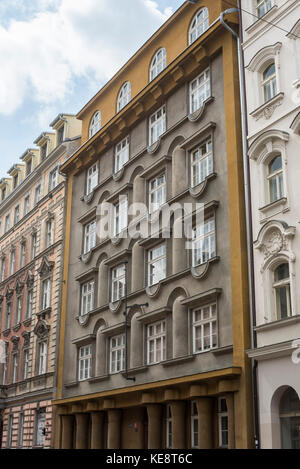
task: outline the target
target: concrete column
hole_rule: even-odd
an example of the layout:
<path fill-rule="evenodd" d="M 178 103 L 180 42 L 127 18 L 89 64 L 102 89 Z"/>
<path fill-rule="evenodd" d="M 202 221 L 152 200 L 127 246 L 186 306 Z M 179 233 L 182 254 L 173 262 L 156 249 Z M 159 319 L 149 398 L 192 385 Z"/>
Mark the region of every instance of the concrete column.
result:
<path fill-rule="evenodd" d="M 133 182 L 133 203 L 144 203 L 145 195 L 145 179 L 138 175 L 139 176 L 136 176 Z"/>
<path fill-rule="evenodd" d="M 172 449 L 185 449 L 185 401 L 176 401 L 171 403 L 172 427 Z"/>
<path fill-rule="evenodd" d="M 142 366 L 143 362 L 143 330 L 141 322 L 136 319 L 141 313 L 136 313 L 133 317 L 131 321 L 131 332 L 130 355 L 130 368 L 134 368 L 140 366 Z"/>
<path fill-rule="evenodd" d="M 178 146 L 174 150 L 172 156 L 172 196 L 174 197 L 178 194 L 182 193 L 188 186 L 186 178 L 186 152 Z"/>
<path fill-rule="evenodd" d="M 213 428 L 212 421 L 213 417 L 212 412 L 212 400 L 208 398 L 197 398 L 196 402 L 198 413 L 198 422 L 199 420 L 198 429 L 198 443 L 199 449 L 213 449 Z"/>
<path fill-rule="evenodd" d="M 101 328 L 97 331 L 96 342 L 96 353 L 95 366 L 96 376 L 101 376 L 105 375 L 106 371 L 106 339 L 103 333 L 102 332 L 102 328 Z"/>
<path fill-rule="evenodd" d="M 108 410 L 108 449 L 121 449 L 121 411 L 117 409 L 111 409 L 113 410 Z"/>
<path fill-rule="evenodd" d="M 91 449 L 103 449 L 103 441 L 104 437 L 103 432 L 104 420 L 104 416 L 103 412 L 92 412 L 91 415 Z"/>
<path fill-rule="evenodd" d="M 188 316 L 187 307 L 181 304 L 180 301 L 185 298 L 179 296 L 175 301 L 173 305 L 172 321 L 173 333 L 172 332 L 173 340 L 173 358 L 184 356 L 188 354 Z"/>
<path fill-rule="evenodd" d="M 144 286 L 144 277 L 145 279 L 144 270 L 144 249 L 136 242 L 133 247 L 132 250 L 132 292 L 134 292 L 143 288 Z"/>
<path fill-rule="evenodd" d="M 185 241 L 183 224 L 181 219 L 176 219 L 174 222 L 173 228 L 172 251 L 172 273 L 175 274 L 184 270 L 187 266 L 187 259 L 185 245 Z"/>
<path fill-rule="evenodd" d="M 61 449 L 72 449 L 73 447 L 73 429 L 74 419 L 72 415 L 63 415 L 62 417 L 61 415 L 62 425 L 62 432 L 61 445 Z"/>
<path fill-rule="evenodd" d="M 149 404 L 147 405 L 148 423 L 148 449 L 161 449 L 161 441 L 162 413 L 162 409 L 161 405 Z"/>
<path fill-rule="evenodd" d="M 227 394 L 226 396 L 226 400 L 228 415 L 228 448 L 231 449 L 235 449 L 235 435 L 234 414 L 234 399 L 233 394 Z"/>
<path fill-rule="evenodd" d="M 76 421 L 76 437 L 75 448 L 78 449 L 88 449 L 89 425 L 89 414 L 81 413 L 75 415 Z"/>
<path fill-rule="evenodd" d="M 109 302 L 108 291 L 108 268 L 105 264 L 105 261 L 102 261 L 99 267 L 98 284 L 98 307 L 108 303 Z"/>

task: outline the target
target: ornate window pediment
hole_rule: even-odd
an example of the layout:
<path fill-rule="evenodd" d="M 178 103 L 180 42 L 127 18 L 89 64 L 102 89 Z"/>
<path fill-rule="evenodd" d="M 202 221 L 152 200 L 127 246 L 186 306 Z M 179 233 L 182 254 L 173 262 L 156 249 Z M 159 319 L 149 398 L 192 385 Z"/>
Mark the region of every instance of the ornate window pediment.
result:
<path fill-rule="evenodd" d="M 295 133 L 299 135 L 300 135 L 300 112 L 299 112 L 294 119 L 290 127 L 293 131 Z"/>
<path fill-rule="evenodd" d="M 40 340 L 48 338 L 50 329 L 50 327 L 43 319 L 39 319 L 34 329 L 34 332 Z"/>
<path fill-rule="evenodd" d="M 258 163 L 263 163 L 267 155 L 276 152 L 281 152 L 285 148 L 285 144 L 289 139 L 289 134 L 286 132 L 274 129 L 265 132 L 253 141 L 249 149 L 249 157 L 254 160 L 257 160 Z"/>
<path fill-rule="evenodd" d="M 19 295 L 22 293 L 24 286 L 24 282 L 21 281 L 20 278 L 18 278 L 15 285 L 15 289 L 18 296 Z"/>
<path fill-rule="evenodd" d="M 29 346 L 30 342 L 30 332 L 26 331 L 25 330 L 22 334 L 23 340 L 23 347 L 25 347 Z"/>
<path fill-rule="evenodd" d="M 294 25 L 287 35 L 287 36 L 289 39 L 293 39 L 295 40 L 299 38 L 300 34 L 300 18 Z"/>
<path fill-rule="evenodd" d="M 278 54 L 282 46 L 282 42 L 277 42 L 277 43 L 265 47 L 259 50 L 254 56 L 246 67 L 249 71 L 255 72 L 256 71 L 260 71 L 261 69 L 269 60 L 274 59 L 275 55 Z"/>
<path fill-rule="evenodd" d="M 29 288 L 32 288 L 34 281 L 34 275 L 30 270 L 28 271 L 27 272 L 24 280 L 24 284 Z"/>
<path fill-rule="evenodd" d="M 11 340 L 13 344 L 13 347 L 12 352 L 17 352 L 18 350 L 19 345 L 20 337 L 14 336 L 10 338 L 12 339 Z"/>
<path fill-rule="evenodd" d="M 43 258 L 41 264 L 38 270 L 39 275 L 41 276 L 46 275 L 51 273 L 54 267 L 54 262 L 48 260 L 46 256 L 44 257 Z"/>
<path fill-rule="evenodd" d="M 10 289 L 10 285 L 7 285 L 4 296 L 5 296 L 7 301 L 8 301 L 12 298 L 14 291 L 11 287 Z"/>

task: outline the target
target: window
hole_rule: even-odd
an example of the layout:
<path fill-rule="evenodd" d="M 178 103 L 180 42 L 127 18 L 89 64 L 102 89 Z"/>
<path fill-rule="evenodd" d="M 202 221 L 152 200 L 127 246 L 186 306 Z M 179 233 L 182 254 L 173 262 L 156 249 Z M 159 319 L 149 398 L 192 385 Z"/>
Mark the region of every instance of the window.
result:
<path fill-rule="evenodd" d="M 100 111 L 97 111 L 94 115 L 91 121 L 89 129 L 89 138 L 93 137 L 100 129 L 101 127 L 101 115 Z"/>
<path fill-rule="evenodd" d="M 218 399 L 218 416 L 219 438 L 219 447 L 226 448 L 228 448 L 228 413 L 226 399 L 222 397 Z"/>
<path fill-rule="evenodd" d="M 37 249 L 37 234 L 35 233 L 33 233 L 31 237 L 31 260 L 33 260 L 35 258 Z"/>
<path fill-rule="evenodd" d="M 18 378 L 18 355 L 16 354 L 13 355 L 12 366 L 12 382 L 13 384 L 17 382 Z"/>
<path fill-rule="evenodd" d="M 62 126 L 58 129 L 57 133 L 57 137 L 58 145 L 62 143 L 64 140 L 64 126 Z"/>
<path fill-rule="evenodd" d="M 95 163 L 88 169 L 87 174 L 86 194 L 87 195 L 91 194 L 93 191 L 96 186 L 97 188 L 98 182 L 98 163 Z"/>
<path fill-rule="evenodd" d="M 91 281 L 86 283 L 81 286 L 81 310 L 80 315 L 83 316 L 87 314 L 94 309 L 94 281 Z"/>
<path fill-rule="evenodd" d="M 116 145 L 115 150 L 115 165 L 114 172 L 116 173 L 120 171 L 125 164 L 129 159 L 129 137 L 124 138 L 119 144 Z"/>
<path fill-rule="evenodd" d="M 273 63 L 267 67 L 264 71 L 262 75 L 262 82 L 264 101 L 266 102 L 273 98 L 277 93 L 277 87 L 276 74 L 275 63 Z"/>
<path fill-rule="evenodd" d="M 42 310 L 44 310 L 51 307 L 51 281 L 50 279 L 46 279 L 42 281 Z"/>
<path fill-rule="evenodd" d="M 7 447 L 11 447 L 12 443 L 12 439 L 13 425 L 13 414 L 9 414 L 8 418 L 7 431 Z"/>
<path fill-rule="evenodd" d="M 41 148 L 41 158 L 43 162 L 46 159 L 47 155 L 47 143 L 45 143 Z"/>
<path fill-rule="evenodd" d="M 22 447 L 23 443 L 24 425 L 24 415 L 22 411 L 19 415 L 19 419 L 18 434 L 18 447 Z"/>
<path fill-rule="evenodd" d="M 195 16 L 191 24 L 189 32 L 189 44 L 191 44 L 205 32 L 209 27 L 209 20 L 208 9 L 206 8 L 201 8 Z"/>
<path fill-rule="evenodd" d="M 33 304 L 33 292 L 32 290 L 28 290 L 27 295 L 26 316 L 26 319 L 30 318 L 32 316 Z"/>
<path fill-rule="evenodd" d="M 8 349 L 9 345 L 8 342 L 5 342 L 4 349 L 4 354 L 5 354 L 3 367 L 2 380 L 2 385 L 5 385 L 6 383 L 7 374 L 8 364 Z"/>
<path fill-rule="evenodd" d="M 281 433 L 281 449 L 300 449 L 300 401 L 297 393 L 292 387 L 287 387 L 282 396 L 280 402 L 279 410 Z"/>
<path fill-rule="evenodd" d="M 10 214 L 6 215 L 5 220 L 5 234 L 10 228 L 10 215 L 8 215 Z"/>
<path fill-rule="evenodd" d="M 111 338 L 110 341 L 110 373 L 117 373 L 125 369 L 125 335 L 123 334 Z"/>
<path fill-rule="evenodd" d="M 215 256 L 215 221 L 213 217 L 195 228 L 193 231 L 193 239 L 192 254 L 193 258 L 192 261 L 194 267 L 202 264 L 206 262 L 210 259 Z"/>
<path fill-rule="evenodd" d="M 126 82 L 122 87 L 119 93 L 117 103 L 117 110 L 118 112 L 126 106 L 129 102 L 131 98 L 131 86 L 129 82 Z"/>
<path fill-rule="evenodd" d="M 85 254 L 91 251 L 96 245 L 96 220 L 95 220 L 90 223 L 84 226 L 84 253 Z"/>
<path fill-rule="evenodd" d="M 17 298 L 16 305 L 16 311 L 15 324 L 19 324 L 21 322 L 22 304 L 22 296 L 18 296 Z"/>
<path fill-rule="evenodd" d="M 8 329 L 10 328 L 11 322 L 11 318 L 12 304 L 11 302 L 7 302 L 6 309 L 6 323 L 5 328 Z"/>
<path fill-rule="evenodd" d="M 6 188 L 3 188 L 2 191 L 2 202 L 6 197 Z"/>
<path fill-rule="evenodd" d="M 125 265 L 123 264 L 113 269 L 112 270 L 112 281 L 111 298 L 112 302 L 115 302 L 121 299 L 125 295 L 126 277 Z"/>
<path fill-rule="evenodd" d="M 39 375 L 44 374 L 47 372 L 47 342 L 45 341 L 41 342 L 39 342 L 38 347 L 38 373 Z"/>
<path fill-rule="evenodd" d="M 40 408 L 36 411 L 35 420 L 35 436 L 34 440 L 35 446 L 42 447 L 44 447 L 45 442 L 46 430 L 46 409 L 44 408 Z"/>
<path fill-rule="evenodd" d="M 166 278 L 166 244 L 161 245 L 156 247 L 148 251 L 148 285 L 151 286 L 158 283 L 163 279 Z"/>
<path fill-rule="evenodd" d="M 50 172 L 49 179 L 49 189 L 50 191 L 54 189 L 57 186 L 58 182 L 58 168 L 56 168 Z"/>
<path fill-rule="evenodd" d="M 119 234 L 127 227 L 128 223 L 128 204 L 127 197 L 121 197 L 119 203 L 114 206 L 114 236 L 116 236 Z"/>
<path fill-rule="evenodd" d="M 172 418 L 171 407 L 168 403 L 166 410 L 166 447 L 167 449 L 171 449 L 172 447 Z"/>
<path fill-rule="evenodd" d="M 195 401 L 192 401 L 191 404 L 191 447 L 194 448 L 198 448 L 198 431 L 199 425 L 198 412 L 197 405 Z"/>
<path fill-rule="evenodd" d="M 31 196 L 27 195 L 24 200 L 24 216 L 29 213 L 30 209 L 30 197 Z"/>
<path fill-rule="evenodd" d="M 91 378 L 92 358 L 92 347 L 93 346 L 89 345 L 88 346 L 80 347 L 79 349 L 78 370 L 78 377 L 79 381 L 83 381 L 88 379 Z"/>
<path fill-rule="evenodd" d="M 216 304 L 213 304 L 204 306 L 193 311 L 193 352 L 196 353 L 203 352 L 217 347 L 217 308 Z"/>
<path fill-rule="evenodd" d="M 10 261 L 10 275 L 13 275 L 15 272 L 15 266 L 16 252 L 14 248 L 11 252 Z"/>
<path fill-rule="evenodd" d="M 32 159 L 29 159 L 26 164 L 26 175 L 27 177 L 30 173 L 31 175 L 32 167 Z"/>
<path fill-rule="evenodd" d="M 270 201 L 271 203 L 282 198 L 284 194 L 283 185 L 283 176 L 282 159 L 281 154 L 272 159 L 268 166 L 268 173 L 267 180 L 268 178 L 269 187 Z"/>
<path fill-rule="evenodd" d="M 26 244 L 24 241 L 22 244 L 21 242 L 20 255 L 20 266 L 21 268 L 25 266 L 26 260 Z"/>
<path fill-rule="evenodd" d="M 190 112 L 191 114 L 201 108 L 204 102 L 211 96 L 210 77 L 210 71 L 211 70 L 207 69 L 194 79 L 190 84 Z"/>
<path fill-rule="evenodd" d="M 38 204 L 39 200 L 40 202 L 41 196 L 41 187 L 39 184 L 35 189 L 35 197 L 34 199 L 35 205 Z"/>
<path fill-rule="evenodd" d="M 165 48 L 160 48 L 156 53 L 153 58 L 151 62 L 150 69 L 150 81 L 151 81 L 159 75 L 166 67 L 166 52 Z"/>
<path fill-rule="evenodd" d="M 13 188 L 15 189 L 17 187 L 18 183 L 18 175 L 15 175 L 13 178 Z"/>
<path fill-rule="evenodd" d="M 149 212 L 152 213 L 159 209 L 166 201 L 166 179 L 165 174 L 161 174 L 153 179 L 149 182 Z"/>
<path fill-rule="evenodd" d="M 51 246 L 54 242 L 54 221 L 55 220 L 51 219 L 46 222 L 46 247 L 47 247 Z"/>
<path fill-rule="evenodd" d="M 4 281 L 5 277 L 6 263 L 6 259 L 3 257 L 1 261 L 1 282 Z"/>
<path fill-rule="evenodd" d="M 29 350 L 27 349 L 26 348 L 23 352 L 23 379 L 26 380 L 28 378 L 29 374 Z"/>
<path fill-rule="evenodd" d="M 291 304 L 290 281 L 289 267 L 288 263 L 283 263 L 276 268 L 274 272 L 274 280 L 273 287 L 275 298 L 276 312 L 278 320 L 287 318 L 292 315 Z"/>
<path fill-rule="evenodd" d="M 20 210 L 19 205 L 15 207 L 14 216 L 14 224 L 17 224 L 19 222 L 20 218 Z"/>
<path fill-rule="evenodd" d="M 148 325 L 147 328 L 147 363 L 150 364 L 158 363 L 166 359 L 166 325 L 165 321 L 161 321 L 156 323 Z"/>
<path fill-rule="evenodd" d="M 257 16 L 260 18 L 268 12 L 273 6 L 273 0 L 257 0 L 257 6 L 256 8 L 257 12 Z"/>
<path fill-rule="evenodd" d="M 166 110 L 165 106 L 163 106 L 153 114 L 150 116 L 149 123 L 149 144 L 150 146 L 155 143 L 166 130 Z"/>
<path fill-rule="evenodd" d="M 212 144 L 211 138 L 210 138 L 200 144 L 200 146 L 191 152 L 191 186 L 194 187 L 201 183 L 212 173 L 213 169 Z"/>

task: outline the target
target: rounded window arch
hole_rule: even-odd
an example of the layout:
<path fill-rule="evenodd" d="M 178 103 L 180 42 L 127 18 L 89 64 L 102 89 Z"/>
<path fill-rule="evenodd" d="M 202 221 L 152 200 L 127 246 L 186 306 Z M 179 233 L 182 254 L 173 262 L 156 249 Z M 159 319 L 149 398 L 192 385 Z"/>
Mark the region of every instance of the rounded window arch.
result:
<path fill-rule="evenodd" d="M 150 81 L 151 81 L 159 75 L 166 67 L 166 49 L 164 48 L 160 48 L 155 54 L 153 58 L 152 59 L 150 66 Z"/>
<path fill-rule="evenodd" d="M 284 393 L 281 399 L 279 412 L 280 412 L 281 436 L 282 449 L 300 449 L 300 402 L 299 397 L 296 391 L 292 388 L 288 387 Z"/>
<path fill-rule="evenodd" d="M 96 111 L 91 120 L 89 128 L 89 138 L 90 138 L 94 135 L 100 130 L 101 126 L 101 113 L 100 111 Z"/>
<path fill-rule="evenodd" d="M 192 21 L 190 26 L 189 33 L 189 44 L 191 44 L 203 34 L 209 27 L 209 15 L 208 10 L 205 6 L 197 12 Z"/>
<path fill-rule="evenodd" d="M 268 172 L 267 176 L 269 187 L 270 203 L 274 202 L 284 197 L 283 169 L 281 153 L 271 159 L 268 165 Z"/>
<path fill-rule="evenodd" d="M 126 81 L 122 86 L 118 96 L 117 103 L 117 110 L 118 112 L 122 109 L 128 104 L 131 99 L 131 85 L 129 81 Z"/>
<path fill-rule="evenodd" d="M 275 301 L 276 315 L 278 320 L 282 319 L 286 319 L 292 315 L 291 299 L 290 278 L 290 274 L 289 265 L 287 262 L 283 262 L 274 269 L 273 285 L 273 289 Z"/>
<path fill-rule="evenodd" d="M 266 102 L 273 98 L 277 93 L 277 84 L 276 71 L 275 62 L 272 62 L 266 66 L 262 71 L 262 81 L 263 93 L 264 101 Z"/>

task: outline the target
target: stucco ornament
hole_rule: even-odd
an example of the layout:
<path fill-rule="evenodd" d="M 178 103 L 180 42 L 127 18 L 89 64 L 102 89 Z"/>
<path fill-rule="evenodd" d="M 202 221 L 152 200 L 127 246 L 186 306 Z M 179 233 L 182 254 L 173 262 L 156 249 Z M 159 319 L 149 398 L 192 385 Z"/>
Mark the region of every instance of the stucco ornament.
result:
<path fill-rule="evenodd" d="M 262 246 L 262 250 L 264 254 L 264 257 L 267 258 L 272 255 L 279 253 L 283 248 L 285 243 L 282 235 L 278 229 L 273 229 L 265 241 Z"/>
<path fill-rule="evenodd" d="M 255 116 L 255 120 L 257 121 L 261 119 L 263 117 L 267 120 L 271 118 L 276 108 L 280 106 L 282 103 L 282 99 L 280 99 L 280 100 L 271 105 L 270 105 L 266 107 L 260 112 Z"/>

